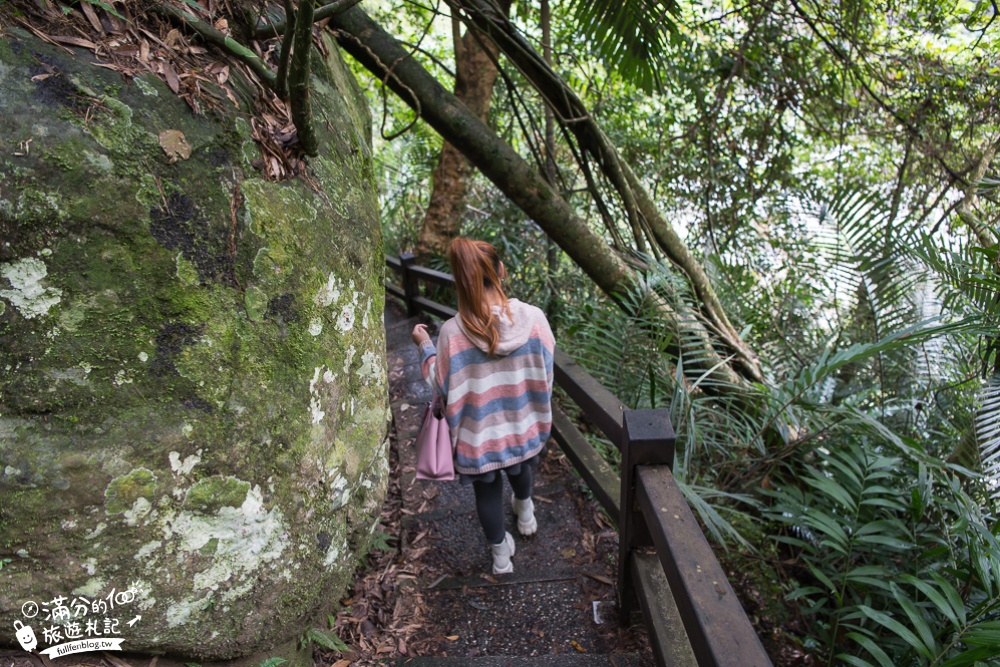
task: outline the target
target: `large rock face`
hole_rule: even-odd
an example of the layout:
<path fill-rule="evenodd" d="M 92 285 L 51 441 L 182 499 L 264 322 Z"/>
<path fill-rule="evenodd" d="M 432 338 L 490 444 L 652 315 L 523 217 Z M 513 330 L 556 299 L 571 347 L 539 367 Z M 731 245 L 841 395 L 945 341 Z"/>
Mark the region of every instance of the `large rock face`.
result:
<path fill-rule="evenodd" d="M 323 154 L 310 161 L 309 179 L 267 183 L 251 163 L 261 157 L 247 116 L 224 102 L 222 110 L 198 117 L 154 76 L 129 80 L 14 29 L 0 41 L 0 560 L 0 641 L 15 647 L 14 621 L 32 624 L 41 644 L 45 613 L 25 621 L 22 604 L 97 598 L 131 587 L 137 597 L 118 617 L 124 649 L 211 660 L 249 655 L 297 638 L 343 590 L 378 521 L 387 474 L 387 398 L 384 359 L 382 252 L 366 104 L 335 48 L 315 65 L 313 104 Z M 171 134 L 165 130 L 181 131 L 192 150 L 188 159 Z"/>

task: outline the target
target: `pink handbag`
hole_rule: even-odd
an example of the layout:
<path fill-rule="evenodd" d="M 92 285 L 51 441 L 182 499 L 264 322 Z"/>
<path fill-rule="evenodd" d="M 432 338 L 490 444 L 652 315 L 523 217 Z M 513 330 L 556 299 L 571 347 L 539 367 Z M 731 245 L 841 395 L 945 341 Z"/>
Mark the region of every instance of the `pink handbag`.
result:
<path fill-rule="evenodd" d="M 453 480 L 455 476 L 452 446 L 448 424 L 442 413 L 442 408 L 437 394 L 434 400 L 428 404 L 424 414 L 422 423 L 416 439 L 417 455 L 416 478 L 425 480 L 446 481 Z"/>

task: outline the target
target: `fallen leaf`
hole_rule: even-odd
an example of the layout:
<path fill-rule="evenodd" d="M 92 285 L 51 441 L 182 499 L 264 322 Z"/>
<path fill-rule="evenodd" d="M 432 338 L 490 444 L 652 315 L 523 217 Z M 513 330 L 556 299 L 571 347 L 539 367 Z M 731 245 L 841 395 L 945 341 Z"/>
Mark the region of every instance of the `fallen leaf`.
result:
<path fill-rule="evenodd" d="M 575 548 L 569 547 L 561 550 L 561 553 L 564 558 L 572 558 L 576 556 L 576 552 Z"/>
<path fill-rule="evenodd" d="M 175 94 L 179 93 L 180 87 L 180 81 L 175 71 L 169 63 L 164 62 L 162 65 L 162 71 L 169 87 Z"/>
<path fill-rule="evenodd" d="M 460 638 L 459 637 L 458 635 L 453 635 L 449 636 L 446 636 L 446 639 L 450 641 L 456 641 Z"/>
<path fill-rule="evenodd" d="M 349 667 L 352 661 L 344 659 L 341 659 L 334 663 L 331 667 Z"/>
<path fill-rule="evenodd" d="M 579 643 L 574 640 L 571 640 L 571 645 L 578 651 L 582 653 L 585 653 L 586 651 Z"/>
<path fill-rule="evenodd" d="M 32 77 L 31 81 L 35 82 L 42 81 L 52 76 L 52 74 L 48 73 L 42 73 L 44 74 L 39 74 Z"/>
<path fill-rule="evenodd" d="M 178 158 L 186 160 L 191 156 L 192 150 L 183 133 L 178 130 L 165 130 L 159 133 L 159 142 L 161 147 L 168 157 L 170 163 L 176 162 Z"/>
<path fill-rule="evenodd" d="M 80 6 L 85 16 L 95 30 L 103 35 L 105 32 L 92 7 L 89 2 L 81 2 Z"/>
<path fill-rule="evenodd" d="M 584 573 L 589 577 L 599 582 L 609 585 L 613 586 L 615 582 L 609 578 L 603 575 L 588 573 Z"/>
<path fill-rule="evenodd" d="M 165 43 L 168 47 L 173 48 L 179 44 L 183 44 L 183 37 L 181 33 L 178 29 L 174 28 L 169 31 L 165 39 Z"/>
<path fill-rule="evenodd" d="M 97 47 L 94 43 L 88 40 L 69 36 L 63 36 L 51 35 L 51 39 L 57 42 L 94 50 Z"/>

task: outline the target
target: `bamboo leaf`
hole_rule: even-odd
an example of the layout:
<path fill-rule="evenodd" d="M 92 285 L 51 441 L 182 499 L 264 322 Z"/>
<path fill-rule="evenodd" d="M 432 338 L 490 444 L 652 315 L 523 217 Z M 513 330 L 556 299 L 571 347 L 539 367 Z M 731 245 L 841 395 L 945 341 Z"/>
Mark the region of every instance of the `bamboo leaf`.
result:
<path fill-rule="evenodd" d="M 918 634 L 920 639 L 930 654 L 935 654 L 939 653 L 939 648 L 934 637 L 934 633 L 917 607 L 901 588 L 893 584 L 892 587 L 892 593 L 909 619 L 911 626 L 915 629 Z"/>
<path fill-rule="evenodd" d="M 927 659 L 932 661 L 933 657 L 931 650 L 908 628 L 885 613 L 882 612 L 865 605 L 859 605 L 859 611 L 880 625 L 898 636 Z"/>
<path fill-rule="evenodd" d="M 817 490 L 829 496 L 837 501 L 845 508 L 853 513 L 856 509 L 857 505 L 855 500 L 850 493 L 834 480 L 830 478 L 825 477 L 820 473 L 815 473 L 815 475 L 804 480 L 808 484 Z"/>
<path fill-rule="evenodd" d="M 894 663 L 885 652 L 868 637 L 858 632 L 852 632 L 847 634 L 847 638 L 852 639 L 870 653 L 878 662 L 882 667 L 895 667 Z M 837 657 L 845 660 L 845 654 L 841 654 Z"/>
<path fill-rule="evenodd" d="M 949 619 L 955 629 L 959 630 L 964 621 L 959 621 L 959 610 L 964 617 L 964 605 L 962 604 L 957 592 L 948 582 L 944 581 L 944 584 L 950 588 L 958 600 L 959 604 L 958 609 L 936 588 L 929 583 L 910 574 L 904 574 L 899 578 L 903 581 L 912 585 L 926 596 L 935 606 L 938 611 Z"/>
<path fill-rule="evenodd" d="M 990 661 L 995 659 L 997 653 L 995 649 L 987 647 L 977 647 L 977 648 L 966 650 L 954 657 L 938 665 L 938 667 L 961 667 L 980 666 L 987 667 L 990 663 L 984 661 Z"/>

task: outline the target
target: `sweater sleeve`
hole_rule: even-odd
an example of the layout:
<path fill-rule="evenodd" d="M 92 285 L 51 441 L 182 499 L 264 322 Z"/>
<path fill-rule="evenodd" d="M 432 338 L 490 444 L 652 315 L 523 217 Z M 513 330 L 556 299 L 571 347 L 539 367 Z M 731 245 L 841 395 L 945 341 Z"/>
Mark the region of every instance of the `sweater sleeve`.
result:
<path fill-rule="evenodd" d="M 420 355 L 421 371 L 425 380 L 430 386 L 436 390 L 437 354 L 433 341 L 425 340 L 420 344 Z"/>
<path fill-rule="evenodd" d="M 422 342 L 420 348 L 421 369 L 423 377 L 436 393 L 446 399 L 447 393 L 446 375 L 447 371 L 447 337 L 440 334 L 437 347 L 430 340 Z M 442 350 L 443 354 L 438 355 L 438 349 Z"/>
<path fill-rule="evenodd" d="M 554 389 L 554 362 L 555 342 L 554 335 L 548 322 L 543 313 L 542 315 L 541 322 L 541 332 L 542 343 L 547 353 L 545 356 L 545 362 L 548 384 L 550 400 Z"/>

